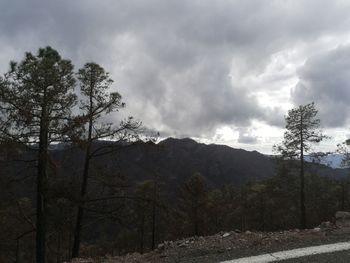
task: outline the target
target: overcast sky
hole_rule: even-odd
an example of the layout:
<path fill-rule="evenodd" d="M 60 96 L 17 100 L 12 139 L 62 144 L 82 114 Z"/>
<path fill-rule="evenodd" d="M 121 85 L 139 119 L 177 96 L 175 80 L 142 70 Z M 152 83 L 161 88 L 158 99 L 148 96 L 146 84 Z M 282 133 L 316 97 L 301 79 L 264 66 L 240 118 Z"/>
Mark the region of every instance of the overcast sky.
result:
<path fill-rule="evenodd" d="M 130 115 L 141 120 L 147 129 L 161 132 L 161 136 L 192 137 L 207 143 L 217 143 L 269 153 L 273 144 L 282 141 L 285 113 L 294 106 L 315 101 L 323 129 L 332 139 L 322 144 L 319 149 L 328 150 L 334 149 L 336 144 L 349 137 L 350 95 L 350 1 L 342 0 L 255 0 L 73 0 L 0 0 L 0 72 L 6 72 L 10 60 L 21 60 L 25 51 L 36 52 L 37 48 L 49 45 L 58 50 L 64 58 L 72 59 L 77 69 L 87 62 L 94 61 L 105 67 L 115 81 L 113 88 L 121 93 L 127 106 L 123 114 Z"/>

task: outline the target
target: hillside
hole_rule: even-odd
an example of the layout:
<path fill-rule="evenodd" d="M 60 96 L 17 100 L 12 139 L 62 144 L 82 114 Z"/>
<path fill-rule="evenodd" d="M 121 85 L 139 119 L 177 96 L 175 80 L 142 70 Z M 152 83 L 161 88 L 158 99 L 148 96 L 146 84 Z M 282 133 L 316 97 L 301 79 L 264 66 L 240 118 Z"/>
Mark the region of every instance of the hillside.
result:
<path fill-rule="evenodd" d="M 86 207 L 85 226 L 83 231 L 82 256 L 99 256 L 116 253 L 120 255 L 135 251 L 144 252 L 150 251 L 153 246 L 166 240 L 176 240 L 196 235 L 211 235 L 215 233 L 237 229 L 241 231 L 272 231 L 297 228 L 298 188 L 299 176 L 296 171 L 290 170 L 281 176 L 274 176 L 277 172 L 277 164 L 274 159 L 256 152 L 252 152 L 221 145 L 209 145 L 198 143 L 190 139 L 177 139 L 169 138 L 156 144 L 149 142 L 137 142 L 132 144 L 103 141 L 95 142 L 92 151 L 98 156 L 92 159 L 89 173 L 88 192 L 85 203 Z M 1 211 L 4 216 L 0 228 L 8 240 L 13 240 L 25 233 L 30 233 L 21 239 L 21 244 L 32 244 L 35 207 L 36 173 L 35 149 L 30 151 L 19 147 L 3 145 L 0 160 Z M 67 145 L 53 145 L 50 150 L 48 173 L 48 183 L 49 233 L 61 239 L 63 243 L 57 243 L 55 239 L 49 239 L 50 244 L 56 251 L 58 258 L 68 259 L 72 241 L 72 228 L 76 214 L 76 206 L 82 201 L 79 197 L 80 184 L 84 155 L 81 149 Z M 307 166 L 307 205 L 308 224 L 311 228 L 331 219 L 337 209 L 348 208 L 350 204 L 346 198 L 346 185 L 341 181 L 330 178 L 340 178 L 346 174 L 346 170 L 335 169 L 309 162 Z M 6 246 L 0 247 L 0 251 L 15 251 L 17 244 L 13 242 Z M 33 247 L 22 247 L 29 254 Z M 199 217 L 193 217 L 194 208 Z M 200 172 L 203 176 L 191 176 Z M 22 256 L 30 258 L 30 254 Z"/>
<path fill-rule="evenodd" d="M 196 263 L 212 263 L 264 254 L 271 254 L 278 251 L 328 244 L 347 241 L 350 230 L 348 227 L 339 227 L 329 222 L 323 222 L 320 226 L 310 229 L 301 230 L 297 229 L 275 232 L 253 232 L 249 231 L 241 232 L 237 230 L 226 232 L 222 232 L 209 236 L 196 236 L 174 241 L 166 241 L 158 245 L 157 249 L 148 253 L 143 254 L 137 253 L 131 253 L 124 256 L 118 256 L 108 255 L 104 257 L 95 258 L 75 259 L 71 263 L 124 263 L 152 262 L 173 263 L 179 262 Z M 272 262 L 259 260 L 250 262 Z"/>
<path fill-rule="evenodd" d="M 273 158 L 262 154 L 256 151 L 248 151 L 241 149 L 236 149 L 225 145 L 207 144 L 199 143 L 189 138 L 181 139 L 168 138 L 156 144 L 140 142 L 130 145 L 125 145 L 121 146 L 113 142 L 100 142 L 95 147 L 99 147 L 108 145 L 116 150 L 112 153 L 96 157 L 93 162 L 97 172 L 103 170 L 117 172 L 128 180 L 137 181 L 148 179 L 152 179 L 156 176 L 172 186 L 183 183 L 188 178 L 195 173 L 201 173 L 207 180 L 210 185 L 217 187 L 228 184 L 239 185 L 249 180 L 259 179 L 273 176 L 276 172 L 276 164 Z M 67 149 L 60 147 L 52 151 L 58 162 L 65 160 L 70 160 L 62 165 L 62 169 L 65 174 L 72 173 L 71 168 L 72 162 L 75 167 L 80 167 L 83 160 L 81 151 L 77 149 Z M 322 176 L 341 177 L 345 175 L 345 171 L 341 169 L 333 169 L 324 165 L 310 163 L 307 168 L 309 172 L 314 172 Z"/>
<path fill-rule="evenodd" d="M 138 142 L 131 144 L 119 143 L 107 141 L 95 142 L 94 150 L 101 148 L 97 157 L 92 159 L 90 175 L 98 179 L 91 181 L 90 186 L 93 190 L 96 181 L 108 174 L 107 183 L 116 180 L 121 180 L 129 185 L 156 178 L 162 183 L 169 196 L 176 195 L 178 190 L 191 175 L 199 173 L 206 178 L 208 185 L 215 188 L 230 184 L 237 187 L 248 181 L 253 181 L 274 176 L 276 172 L 276 162 L 273 157 L 264 155 L 256 151 L 248 151 L 241 149 L 237 149 L 222 145 L 199 143 L 189 138 L 181 139 L 168 138 L 156 144 L 149 142 Z M 61 180 L 67 177 L 76 182 L 79 178 L 83 164 L 83 151 L 76 147 L 71 148 L 67 145 L 56 145 L 51 147 L 50 169 L 52 174 L 60 175 Z M 2 171 L 6 177 L 15 177 L 19 179 L 35 172 L 33 162 L 1 161 Z M 332 178 L 342 178 L 348 173 L 343 169 L 336 169 L 316 163 L 308 163 L 306 169 L 308 173 L 316 174 Z M 30 195 L 36 186 L 31 182 L 30 184 L 18 185 L 18 190 L 25 196 Z M 35 160 L 35 151 L 27 151 L 20 149 L 20 156 L 14 159 Z"/>
<path fill-rule="evenodd" d="M 239 149 L 235 149 L 222 145 L 207 145 L 199 143 L 191 139 L 176 139 L 170 138 L 160 142 L 153 150 L 149 149 L 153 146 L 142 143 L 126 150 L 122 150 L 119 154 L 120 168 L 133 178 L 142 173 L 146 177 L 151 177 L 153 172 L 157 172 L 159 176 L 167 178 L 169 180 L 183 181 L 195 173 L 198 172 L 208 179 L 208 182 L 214 186 L 217 186 L 229 183 L 236 184 L 240 184 L 248 179 L 257 178 L 261 178 L 273 175 L 274 171 L 274 166 L 269 158 L 257 152 L 250 152 Z"/>

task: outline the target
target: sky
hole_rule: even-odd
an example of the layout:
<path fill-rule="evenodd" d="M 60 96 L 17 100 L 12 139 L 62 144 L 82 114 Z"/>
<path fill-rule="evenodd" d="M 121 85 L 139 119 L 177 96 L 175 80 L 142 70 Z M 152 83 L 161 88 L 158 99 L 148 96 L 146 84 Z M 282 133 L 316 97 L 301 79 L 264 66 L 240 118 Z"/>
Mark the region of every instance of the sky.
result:
<path fill-rule="evenodd" d="M 98 63 L 108 71 L 115 82 L 111 90 L 120 92 L 127 108 L 109 119 L 117 122 L 120 117 L 131 115 L 142 121 L 144 129 L 152 132 L 159 132 L 161 137 L 190 137 L 205 143 L 225 144 L 233 147 L 270 153 L 273 145 L 282 141 L 285 123 L 284 118 L 290 108 L 315 101 L 323 132 L 332 137 L 318 146 L 314 150 L 330 151 L 350 136 L 350 1 L 342 0 L 240 0 L 59 0 L 0 0 L 0 73 L 6 72 L 10 60 L 20 61 L 26 51 L 35 53 L 39 47 L 52 46 L 65 58 L 72 60 L 76 70 L 91 61 Z"/>

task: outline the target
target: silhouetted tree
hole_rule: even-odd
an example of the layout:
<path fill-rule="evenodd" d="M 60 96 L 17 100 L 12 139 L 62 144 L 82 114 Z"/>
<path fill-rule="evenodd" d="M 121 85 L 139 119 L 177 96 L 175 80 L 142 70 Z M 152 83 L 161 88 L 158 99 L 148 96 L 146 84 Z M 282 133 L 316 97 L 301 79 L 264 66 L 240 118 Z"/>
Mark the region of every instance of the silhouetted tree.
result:
<path fill-rule="evenodd" d="M 350 141 L 349 139 L 342 143 L 337 145 L 337 151 L 338 153 L 343 155 L 342 161 L 340 166 L 348 171 L 348 173 L 345 179 L 341 181 L 341 194 L 340 196 L 341 200 L 341 204 L 339 209 L 343 211 L 346 210 L 347 205 L 348 201 L 349 190 L 350 178 L 349 169 L 350 171 L 350 154 L 349 149 Z"/>
<path fill-rule="evenodd" d="M 115 126 L 111 123 L 105 123 L 101 119 L 110 113 L 115 112 L 125 107 L 125 105 L 121 100 L 121 95 L 117 92 L 108 92 L 113 82 L 108 73 L 102 67 L 95 63 L 87 63 L 78 73 L 78 78 L 82 97 L 80 104 L 80 108 L 82 111 L 82 116 L 77 120 L 86 122 L 76 139 L 78 139 L 79 143 L 84 149 L 85 155 L 80 194 L 80 201 L 78 207 L 72 253 L 73 258 L 78 257 L 81 239 L 81 234 L 84 211 L 83 207 L 84 201 L 87 191 L 89 172 L 90 162 L 92 158 L 111 152 L 109 148 L 106 153 L 106 147 L 99 147 L 96 149 L 92 149 L 93 143 L 101 139 L 117 139 L 122 140 L 127 138 L 131 135 L 130 131 L 134 131 L 141 125 L 130 117 L 126 121 L 122 121 L 119 126 Z"/>
<path fill-rule="evenodd" d="M 48 168 L 48 147 L 51 142 L 56 142 L 65 139 L 72 108 L 76 102 L 76 96 L 72 93 L 75 83 L 72 63 L 68 60 L 62 59 L 58 52 L 50 47 L 39 49 L 36 56 L 29 52 L 25 54 L 25 58 L 20 63 L 10 62 L 10 69 L 0 81 L 0 95 L 2 118 L 0 136 L 2 140 L 10 140 L 30 146 L 37 145 L 37 203 L 36 207 L 37 211 L 36 232 L 36 262 L 41 263 L 45 263 L 45 257 L 46 213 L 47 170 Z"/>
<path fill-rule="evenodd" d="M 301 105 L 296 108 L 290 110 L 285 118 L 286 122 L 286 130 L 284 134 L 284 139 L 281 145 L 275 148 L 281 153 L 284 158 L 298 158 L 300 162 L 300 226 L 303 230 L 306 226 L 306 219 L 305 196 L 304 160 L 304 154 L 309 151 L 312 143 L 318 143 L 327 137 L 319 130 L 320 124 L 320 119 L 316 118 L 318 112 L 315 107 L 315 103 L 309 103 L 311 104 Z"/>
<path fill-rule="evenodd" d="M 154 249 L 155 228 L 156 204 L 158 197 L 158 191 L 157 182 L 153 180 L 147 180 L 138 184 L 136 191 L 136 195 L 143 200 L 136 202 L 136 206 L 135 211 L 137 218 L 138 231 L 140 236 L 140 253 L 143 253 L 145 248 L 145 238 L 147 234 L 147 229 L 151 229 L 151 249 Z"/>
<path fill-rule="evenodd" d="M 187 221 L 191 229 L 190 234 L 196 236 L 198 236 L 202 231 L 205 207 L 207 206 L 208 200 L 208 188 L 206 180 L 203 176 L 198 173 L 194 173 L 186 182 L 182 190 L 182 194 L 180 198 L 180 212 L 185 220 Z"/>
<path fill-rule="evenodd" d="M 223 229 L 225 222 L 225 218 L 227 214 L 228 209 L 225 206 L 227 205 L 223 191 L 219 189 L 212 189 L 208 194 L 207 211 L 208 219 L 207 217 L 208 225 L 208 229 L 211 230 L 210 233 L 215 233 Z"/>

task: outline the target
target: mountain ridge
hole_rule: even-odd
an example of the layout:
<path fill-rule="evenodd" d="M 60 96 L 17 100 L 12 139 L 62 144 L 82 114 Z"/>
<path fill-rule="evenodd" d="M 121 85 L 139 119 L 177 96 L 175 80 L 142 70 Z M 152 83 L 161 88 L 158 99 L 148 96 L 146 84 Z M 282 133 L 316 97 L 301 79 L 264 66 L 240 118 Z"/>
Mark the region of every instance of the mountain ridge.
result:
<path fill-rule="evenodd" d="M 124 176 L 134 181 L 146 180 L 154 178 L 156 173 L 159 178 L 173 183 L 170 184 L 180 185 L 195 173 L 201 173 L 207 180 L 210 185 L 217 187 L 228 184 L 239 185 L 250 180 L 257 180 L 274 176 L 276 172 L 277 167 L 273 157 L 265 155 L 256 151 L 249 151 L 242 149 L 238 149 L 225 145 L 200 143 L 190 138 L 179 139 L 170 137 L 163 140 L 157 143 L 151 142 L 137 142 L 126 146 L 128 147 L 119 147 L 115 153 L 105 155 L 93 159 L 93 164 L 97 167 L 103 167 L 112 170 L 119 169 Z M 321 164 L 308 163 L 311 172 L 317 170 L 317 172 L 324 176 L 333 176 L 340 177 L 344 176 L 345 171 L 328 167 Z M 73 156 L 75 166 L 81 165 L 82 158 L 78 156 Z M 103 141 L 102 143 L 117 145 L 116 142 Z M 76 155 L 81 155 L 81 150 L 76 150 Z"/>

